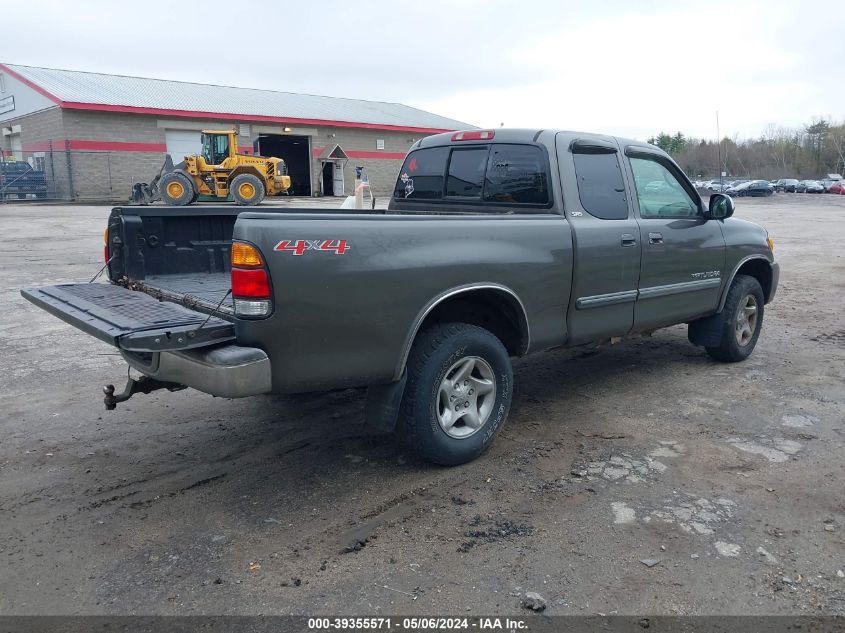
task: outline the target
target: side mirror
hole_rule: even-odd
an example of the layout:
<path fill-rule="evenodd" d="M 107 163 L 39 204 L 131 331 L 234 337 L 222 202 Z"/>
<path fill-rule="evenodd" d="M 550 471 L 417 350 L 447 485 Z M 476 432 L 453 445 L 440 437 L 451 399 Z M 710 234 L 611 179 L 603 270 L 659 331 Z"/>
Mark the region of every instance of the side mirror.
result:
<path fill-rule="evenodd" d="M 714 219 L 719 220 L 728 218 L 733 215 L 735 208 L 734 202 L 730 196 L 722 193 L 715 193 L 710 196 L 707 219 Z"/>

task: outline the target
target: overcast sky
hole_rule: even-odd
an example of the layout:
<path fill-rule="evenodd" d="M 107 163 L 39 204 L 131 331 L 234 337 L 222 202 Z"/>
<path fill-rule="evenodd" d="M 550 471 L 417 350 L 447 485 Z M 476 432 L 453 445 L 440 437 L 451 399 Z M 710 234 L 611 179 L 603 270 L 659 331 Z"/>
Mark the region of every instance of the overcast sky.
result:
<path fill-rule="evenodd" d="M 301 0 L 297 2 L 237 0 L 116 2 L 43 1 L 1 3 L 0 60 L 20 64 L 400 102 L 484 127 L 553 127 L 610 133 L 643 139 L 662 130 L 715 138 L 715 111 L 719 109 L 722 135 L 756 136 L 771 124 L 796 128 L 818 117 L 845 120 L 845 16 L 838 2 L 658 1 L 499 2 L 494 0 L 406 1 Z"/>

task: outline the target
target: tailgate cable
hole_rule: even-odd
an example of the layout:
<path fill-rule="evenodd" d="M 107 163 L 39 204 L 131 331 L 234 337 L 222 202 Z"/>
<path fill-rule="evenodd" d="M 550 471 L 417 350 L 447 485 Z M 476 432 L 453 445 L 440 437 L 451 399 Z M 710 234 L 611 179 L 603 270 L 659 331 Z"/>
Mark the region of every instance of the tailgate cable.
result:
<path fill-rule="evenodd" d="M 207 324 L 211 317 L 218 313 L 220 308 L 224 302 L 232 292 L 230 288 L 217 305 L 208 315 L 201 325 L 194 330 L 191 331 L 187 334 L 191 337 L 195 336 L 195 333 L 201 329 Z"/>
<path fill-rule="evenodd" d="M 93 283 L 105 270 L 108 266 L 115 258 L 116 253 L 109 258 L 103 266 L 88 283 Z"/>

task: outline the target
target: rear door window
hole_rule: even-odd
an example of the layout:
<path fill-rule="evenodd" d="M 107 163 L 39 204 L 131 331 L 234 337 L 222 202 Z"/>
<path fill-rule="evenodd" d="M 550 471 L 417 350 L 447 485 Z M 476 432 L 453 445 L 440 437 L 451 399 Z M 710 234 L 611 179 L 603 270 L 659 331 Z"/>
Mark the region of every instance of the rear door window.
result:
<path fill-rule="evenodd" d="M 398 177 L 393 196 L 398 199 L 439 199 L 443 197 L 444 183 L 444 176 L 450 147 L 433 147 L 414 151 L 407 156 Z"/>
<path fill-rule="evenodd" d="M 578 152 L 573 154 L 575 168 L 580 201 L 583 208 L 591 215 L 600 219 L 611 220 L 627 219 L 629 212 L 623 179 L 616 152 L 597 152 L 585 153 Z"/>
<path fill-rule="evenodd" d="M 510 203 L 545 204 L 549 203 L 548 179 L 546 169 L 546 162 L 542 151 L 537 146 L 500 144 L 491 146 L 488 160 L 483 192 L 483 199 L 487 202 Z"/>
<path fill-rule="evenodd" d="M 478 148 L 458 149 L 452 150 L 449 166 L 446 191 L 446 195 L 450 197 L 460 197 L 481 198 L 488 153 L 487 146 Z"/>

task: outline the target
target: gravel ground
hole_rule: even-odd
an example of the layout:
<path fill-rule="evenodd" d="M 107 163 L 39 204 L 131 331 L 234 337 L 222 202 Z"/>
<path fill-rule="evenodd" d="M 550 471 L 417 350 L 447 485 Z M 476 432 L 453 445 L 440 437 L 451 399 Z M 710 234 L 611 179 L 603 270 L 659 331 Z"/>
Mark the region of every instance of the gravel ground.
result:
<path fill-rule="evenodd" d="M 845 197 L 782 194 L 771 199 L 739 200 L 737 215 L 764 224 L 775 239 L 782 272 L 779 294 L 768 309 L 756 354 L 740 365 L 718 364 L 687 342 L 684 326 L 592 351 L 553 351 L 521 360 L 515 365 L 515 397 L 510 418 L 490 452 L 472 464 L 449 469 L 430 466 L 362 425 L 362 395 L 355 391 L 226 401 L 190 391 L 137 396 L 111 413 L 102 410 L 100 385 L 121 382 L 126 370 L 112 349 L 25 302 L 17 292 L 23 287 L 90 278 L 100 267 L 106 207 L 2 205 L 0 355 L 0 614 L 402 614 L 524 613 L 519 604 L 527 591 L 538 591 L 548 603 L 547 614 L 845 614 L 845 492 L 842 485 L 845 430 Z"/>

